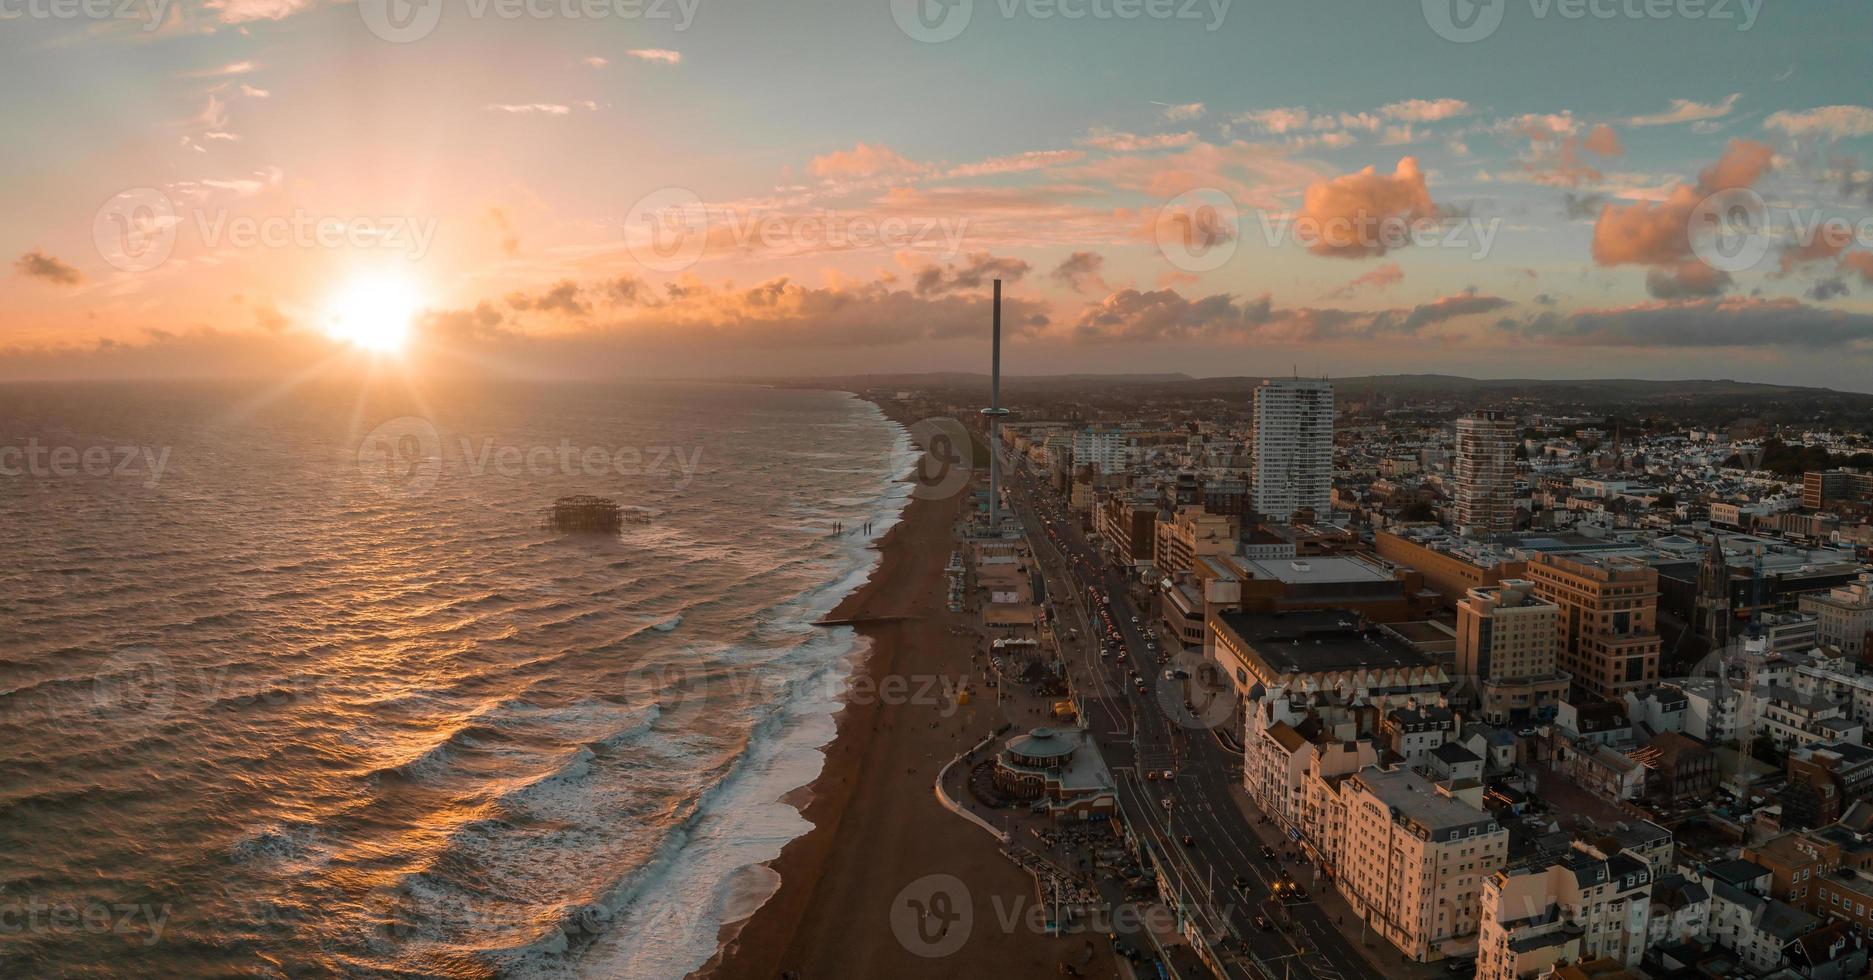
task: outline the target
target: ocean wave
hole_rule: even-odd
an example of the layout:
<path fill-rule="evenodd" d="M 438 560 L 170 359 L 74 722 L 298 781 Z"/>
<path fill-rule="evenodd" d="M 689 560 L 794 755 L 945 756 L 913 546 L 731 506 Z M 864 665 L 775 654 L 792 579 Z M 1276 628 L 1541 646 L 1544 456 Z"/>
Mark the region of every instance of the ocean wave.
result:
<path fill-rule="evenodd" d="M 251 830 L 232 843 L 228 849 L 229 858 L 236 863 L 304 859 L 319 835 L 316 825 L 300 820 L 268 824 Z"/>

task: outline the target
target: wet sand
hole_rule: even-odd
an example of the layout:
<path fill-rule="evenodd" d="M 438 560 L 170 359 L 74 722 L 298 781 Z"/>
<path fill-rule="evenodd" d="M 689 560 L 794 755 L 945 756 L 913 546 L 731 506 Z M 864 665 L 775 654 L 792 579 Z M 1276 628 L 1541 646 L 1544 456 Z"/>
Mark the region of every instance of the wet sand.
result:
<path fill-rule="evenodd" d="M 873 647 L 853 686 L 854 698 L 838 717 L 838 733 L 803 814 L 815 828 L 789 844 L 771 867 L 780 875 L 780 888 L 752 917 L 723 931 L 730 940 L 723 953 L 694 975 L 712 980 L 767 980 L 784 975 L 806 979 L 863 977 L 932 978 L 1057 976 L 1060 962 L 1085 963 L 1086 938 L 1055 939 L 1030 926 L 1035 891 L 1031 877 L 1001 856 L 991 835 L 941 807 L 933 791 L 936 774 L 957 752 L 1001 725 L 992 691 L 985 692 L 971 654 L 974 634 L 957 635 L 965 615 L 948 613 L 946 566 L 955 545 L 952 533 L 967 494 L 939 500 L 915 500 L 882 543 L 882 562 L 869 581 L 830 617 L 856 620 Z M 913 885 L 931 875 L 951 875 L 963 885 L 953 912 L 967 905 L 970 916 L 942 929 L 943 939 L 926 946 L 900 892 L 927 899 L 930 885 Z M 977 696 L 959 709 L 944 691 L 965 676 Z M 1110 972 L 1103 950 L 1092 972 Z M 899 910 L 899 929 L 892 928 L 894 904 Z"/>

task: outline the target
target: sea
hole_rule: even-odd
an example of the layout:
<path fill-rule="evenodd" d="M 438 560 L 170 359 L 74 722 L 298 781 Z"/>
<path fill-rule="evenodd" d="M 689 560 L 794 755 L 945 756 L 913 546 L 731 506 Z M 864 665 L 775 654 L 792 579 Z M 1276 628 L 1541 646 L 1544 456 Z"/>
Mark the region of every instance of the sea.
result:
<path fill-rule="evenodd" d="M 875 406 L 846 393 L 713 384 L 424 384 L 392 375 L 271 385 L 172 383 L 0 385 L 0 977 L 682 977 L 711 958 L 723 927 L 752 913 L 778 884 L 764 863 L 809 827 L 794 807 L 821 767 L 845 680 L 865 650 L 850 628 L 813 626 L 867 578 L 908 498 L 909 438 Z M 567 531 L 548 519 L 556 501 L 582 494 L 627 507 L 617 529 Z"/>

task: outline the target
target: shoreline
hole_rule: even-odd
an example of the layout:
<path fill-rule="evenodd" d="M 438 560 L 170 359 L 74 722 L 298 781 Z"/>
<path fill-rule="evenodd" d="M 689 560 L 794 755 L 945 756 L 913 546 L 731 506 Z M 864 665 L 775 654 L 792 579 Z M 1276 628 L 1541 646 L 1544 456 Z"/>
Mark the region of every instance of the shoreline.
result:
<path fill-rule="evenodd" d="M 773 891 L 747 916 L 721 925 L 717 952 L 702 966 L 688 975 L 695 980 L 728 980 L 735 977 L 772 977 L 778 975 L 783 952 L 807 912 L 813 890 L 828 860 L 837 830 L 863 769 L 862 748 L 856 744 L 860 732 L 877 730 L 879 704 L 848 699 L 834 714 L 835 736 L 822 749 L 825 758 L 818 777 L 786 794 L 781 801 L 795 806 L 812 828 L 787 843 L 778 858 L 760 864 L 779 880 Z M 960 500 L 936 501 L 913 498 L 907 502 L 900 520 L 875 543 L 881 557 L 868 579 L 825 615 L 827 620 L 866 619 L 883 614 L 888 584 L 910 578 L 907 538 L 926 536 L 932 526 L 948 530 L 960 514 Z M 866 678 L 874 691 L 888 672 L 883 668 L 893 660 L 883 635 L 900 624 L 888 621 L 853 625 L 864 647 L 863 657 L 853 664 L 851 678 Z M 873 402 L 891 424 L 908 431 L 910 421 Z"/>
<path fill-rule="evenodd" d="M 984 830 L 942 808 L 933 789 L 937 774 L 951 759 L 1006 721 L 982 679 L 971 616 L 947 610 L 947 565 L 956 543 L 953 530 L 971 496 L 964 490 L 943 499 L 911 498 L 900 521 L 877 543 L 882 558 L 869 578 L 828 616 L 851 621 L 870 646 L 852 675 L 854 692 L 878 692 L 879 697 L 851 697 L 835 715 L 836 735 L 825 747 L 820 776 L 797 792 L 811 795 L 801 814 L 813 826 L 764 865 L 780 879 L 775 891 L 748 918 L 722 926 L 717 954 L 689 976 L 698 980 L 758 980 L 866 976 L 944 980 L 965 976 L 1054 975 L 1062 962 L 1091 948 L 1085 937 L 1049 938 L 1027 924 L 1037 898 L 1032 877 L 1005 857 Z M 906 893 L 927 895 L 932 876 L 941 876 L 972 916 L 941 953 L 901 937 Z M 974 695 L 965 706 L 945 694 L 919 696 L 919 690 L 949 692 L 961 683 Z M 906 429 L 914 421 L 875 401 L 884 416 Z M 887 684 L 898 684 L 908 698 L 889 698 Z"/>

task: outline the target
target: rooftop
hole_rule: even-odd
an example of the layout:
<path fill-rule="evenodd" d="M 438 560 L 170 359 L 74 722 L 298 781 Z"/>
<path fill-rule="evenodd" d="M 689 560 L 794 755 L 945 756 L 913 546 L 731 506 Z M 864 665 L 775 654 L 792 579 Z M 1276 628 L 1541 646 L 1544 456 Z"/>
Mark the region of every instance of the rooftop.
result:
<path fill-rule="evenodd" d="M 1431 661 L 1389 632 L 1361 621 L 1357 614 L 1344 611 L 1318 611 L 1275 613 L 1222 612 L 1215 617 L 1218 623 L 1249 646 L 1274 671 L 1281 674 L 1369 669 L 1413 668 L 1430 667 Z"/>
<path fill-rule="evenodd" d="M 1492 815 L 1457 799 L 1438 793 L 1431 782 L 1423 777 L 1407 771 L 1366 770 L 1353 776 L 1399 817 L 1415 824 L 1432 833 L 1493 821 Z"/>
<path fill-rule="evenodd" d="M 1391 582 L 1394 578 L 1389 571 L 1371 562 L 1352 557 L 1336 556 L 1313 556 L 1304 558 L 1282 559 L 1241 559 L 1240 564 L 1253 578 L 1278 580 L 1286 584 L 1340 584 L 1362 582 Z"/>

